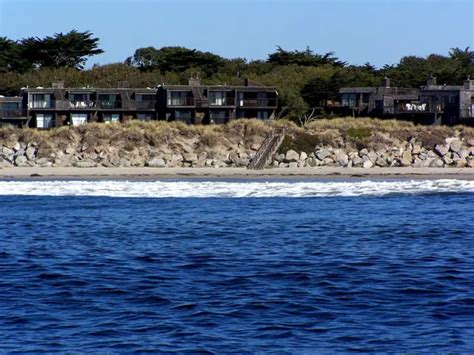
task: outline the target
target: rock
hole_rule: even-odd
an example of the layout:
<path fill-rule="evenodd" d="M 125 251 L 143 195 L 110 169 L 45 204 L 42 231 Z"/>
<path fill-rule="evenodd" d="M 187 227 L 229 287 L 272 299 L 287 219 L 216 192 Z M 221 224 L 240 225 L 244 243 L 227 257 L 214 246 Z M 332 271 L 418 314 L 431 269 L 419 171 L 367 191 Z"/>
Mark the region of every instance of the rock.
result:
<path fill-rule="evenodd" d="M 474 168 L 474 158 L 469 158 L 471 159 L 467 159 L 466 164 L 467 167 Z"/>
<path fill-rule="evenodd" d="M 466 144 L 470 147 L 474 147 L 474 139 L 468 139 L 466 142 Z"/>
<path fill-rule="evenodd" d="M 453 140 L 450 145 L 450 149 L 452 152 L 456 152 L 456 153 L 460 151 L 462 147 L 461 141 L 457 139 L 455 140 Z"/>
<path fill-rule="evenodd" d="M 182 156 L 183 156 L 183 161 L 185 162 L 192 163 L 198 160 L 198 156 L 194 153 L 185 152 Z"/>
<path fill-rule="evenodd" d="M 299 158 L 300 161 L 305 161 L 308 157 L 307 153 L 305 152 L 301 152 Z"/>
<path fill-rule="evenodd" d="M 280 169 L 281 168 L 285 168 L 288 167 L 288 164 L 283 162 L 279 164 Z"/>
<path fill-rule="evenodd" d="M 363 164 L 363 168 L 368 169 L 368 168 L 372 168 L 373 167 L 373 163 L 369 160 L 366 160 Z"/>
<path fill-rule="evenodd" d="M 444 165 L 444 164 L 443 160 L 442 160 L 438 158 L 435 159 L 431 162 L 430 167 L 443 167 Z"/>
<path fill-rule="evenodd" d="M 274 157 L 274 161 L 275 160 L 279 163 L 283 162 L 285 159 L 285 154 L 278 154 Z"/>
<path fill-rule="evenodd" d="M 308 158 L 306 161 L 306 165 L 310 167 L 315 167 L 319 165 L 319 161 L 313 157 L 312 158 Z"/>
<path fill-rule="evenodd" d="M 414 145 L 411 153 L 414 155 L 420 154 L 422 151 L 422 149 L 420 145 Z"/>
<path fill-rule="evenodd" d="M 359 166 L 357 167 L 363 166 L 364 162 L 364 160 L 358 156 L 357 156 L 352 159 L 352 165 L 355 166 Z"/>
<path fill-rule="evenodd" d="M 344 167 L 345 166 L 347 166 L 349 159 L 348 155 L 344 152 L 342 151 L 338 151 L 336 155 L 335 160 L 337 164 Z"/>
<path fill-rule="evenodd" d="M 450 158 L 450 157 L 446 155 L 446 157 L 445 155 L 442 159 L 445 164 L 449 165 L 453 164 L 453 159 Z"/>
<path fill-rule="evenodd" d="M 372 163 L 375 163 L 378 157 L 377 155 L 374 151 L 370 151 L 367 155 L 367 156 Z"/>
<path fill-rule="evenodd" d="M 45 158 L 40 158 L 35 161 L 36 165 L 43 167 L 50 166 L 53 164 L 47 160 L 49 159 Z"/>
<path fill-rule="evenodd" d="M 316 152 L 316 156 L 319 160 L 323 160 L 331 155 L 331 152 L 327 149 L 323 148 Z"/>
<path fill-rule="evenodd" d="M 65 149 L 65 153 L 68 154 L 72 154 L 76 153 L 76 149 L 73 147 L 68 147 Z"/>
<path fill-rule="evenodd" d="M 298 167 L 298 163 L 293 161 L 294 162 L 290 162 L 289 164 L 289 168 L 296 168 Z"/>
<path fill-rule="evenodd" d="M 326 158 L 325 158 L 321 161 L 320 165 L 325 166 L 329 165 L 333 165 L 334 164 L 334 160 L 328 157 Z"/>
<path fill-rule="evenodd" d="M 272 166 L 274 167 L 278 167 L 279 166 L 279 162 L 275 160 L 272 162 Z"/>
<path fill-rule="evenodd" d="M 384 167 L 388 166 L 387 160 L 385 159 L 381 156 L 379 156 L 376 161 L 375 164 L 375 165 L 380 167 Z"/>
<path fill-rule="evenodd" d="M 82 160 L 75 163 L 74 162 L 74 166 L 82 168 L 88 168 L 95 167 L 97 166 L 96 162 L 95 162 L 91 160 Z"/>
<path fill-rule="evenodd" d="M 214 159 L 212 163 L 212 167 L 213 166 L 217 168 L 221 167 L 225 167 L 227 166 L 223 161 L 216 159 Z"/>
<path fill-rule="evenodd" d="M 8 161 L 3 159 L 4 158 L 0 158 L 0 168 L 3 168 L 12 167 L 12 163 Z"/>
<path fill-rule="evenodd" d="M 459 156 L 463 159 L 467 159 L 465 158 L 469 157 L 470 153 L 471 153 L 470 150 L 464 149 L 462 149 L 459 153 L 458 151 Z"/>
<path fill-rule="evenodd" d="M 405 150 L 407 151 L 404 151 L 400 160 L 400 164 L 403 166 L 409 166 L 412 164 L 413 156 L 412 158 L 412 154 L 409 150 Z"/>
<path fill-rule="evenodd" d="M 288 162 L 297 162 L 299 159 L 299 155 L 296 151 L 292 150 L 290 150 L 286 153 L 285 157 L 285 161 Z"/>
<path fill-rule="evenodd" d="M 467 163 L 467 160 L 464 159 L 456 161 L 456 167 L 458 168 L 462 168 L 466 167 Z"/>
<path fill-rule="evenodd" d="M 250 149 L 254 151 L 258 151 L 261 145 L 261 144 L 256 143 L 252 143 L 250 147 Z"/>
<path fill-rule="evenodd" d="M 17 156 L 15 160 L 15 165 L 19 167 L 22 167 L 27 166 L 27 158 L 25 156 L 21 155 L 19 156 Z"/>
<path fill-rule="evenodd" d="M 368 150 L 366 148 L 362 148 L 364 149 L 360 150 L 360 154 L 361 156 L 365 156 L 368 155 Z"/>
<path fill-rule="evenodd" d="M 434 150 L 438 155 L 442 157 L 448 153 L 449 151 L 449 146 L 443 145 L 436 145 L 434 149 Z"/>
<path fill-rule="evenodd" d="M 167 166 L 166 165 L 166 163 L 164 159 L 159 157 L 155 157 L 145 162 L 145 166 L 152 167 L 158 167 L 158 168 Z M 189 153 L 184 153 L 187 154 Z"/>
<path fill-rule="evenodd" d="M 13 147 L 13 150 L 16 152 L 20 150 L 22 148 L 20 143 L 18 142 L 16 142 Z"/>

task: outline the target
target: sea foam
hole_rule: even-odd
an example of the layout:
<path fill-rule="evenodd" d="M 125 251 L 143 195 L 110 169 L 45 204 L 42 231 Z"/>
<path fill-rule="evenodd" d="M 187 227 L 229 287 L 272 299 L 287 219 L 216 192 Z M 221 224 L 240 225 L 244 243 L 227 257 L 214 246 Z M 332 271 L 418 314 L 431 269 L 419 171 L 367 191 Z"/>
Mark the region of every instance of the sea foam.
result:
<path fill-rule="evenodd" d="M 340 196 L 381 196 L 391 194 L 421 194 L 444 193 L 474 193 L 474 181 L 450 179 L 441 180 L 408 180 L 386 181 L 369 180 L 365 181 L 312 181 L 308 182 L 292 181 L 246 181 L 242 182 L 218 181 L 97 181 L 0 181 L 0 195 L 75 196 L 94 196 L 150 198 L 184 198 L 188 197 L 201 198 L 217 197 L 232 198 L 254 197 L 258 198 L 281 197 L 317 197 Z"/>

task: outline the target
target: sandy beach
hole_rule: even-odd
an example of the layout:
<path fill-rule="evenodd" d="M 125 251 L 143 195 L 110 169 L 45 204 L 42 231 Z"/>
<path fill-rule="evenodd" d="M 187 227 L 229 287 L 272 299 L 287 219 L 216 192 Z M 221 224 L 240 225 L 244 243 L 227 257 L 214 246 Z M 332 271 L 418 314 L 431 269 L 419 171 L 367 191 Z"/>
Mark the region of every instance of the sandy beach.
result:
<path fill-rule="evenodd" d="M 373 168 L 369 169 L 359 168 L 326 167 L 312 168 L 276 168 L 261 170 L 248 170 L 244 168 L 150 168 L 146 167 L 114 168 L 99 167 L 91 168 L 59 167 L 16 167 L 0 169 L 0 179 L 6 180 L 19 179 L 29 179 L 47 180 L 68 179 L 95 180 L 99 179 L 108 180 L 146 180 L 192 178 L 205 179 L 287 179 L 295 178 L 304 179 L 380 179 L 451 179 L 474 180 L 474 169 L 470 168 L 412 168 L 408 167 L 398 168 Z"/>

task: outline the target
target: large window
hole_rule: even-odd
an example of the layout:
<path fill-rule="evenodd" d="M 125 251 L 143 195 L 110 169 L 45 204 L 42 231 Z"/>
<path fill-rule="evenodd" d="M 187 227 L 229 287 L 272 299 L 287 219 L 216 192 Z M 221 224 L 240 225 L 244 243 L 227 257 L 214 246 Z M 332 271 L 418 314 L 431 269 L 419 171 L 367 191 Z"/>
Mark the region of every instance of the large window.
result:
<path fill-rule="evenodd" d="M 150 121 L 154 119 L 154 114 L 152 113 L 137 113 L 137 119 L 141 121 Z"/>
<path fill-rule="evenodd" d="M 51 96 L 50 94 L 32 94 L 30 105 L 30 108 L 50 108 L 52 107 Z"/>
<path fill-rule="evenodd" d="M 120 108 L 120 103 L 119 96 L 116 94 L 100 94 L 98 95 L 99 107 L 105 109 L 109 109 Z"/>
<path fill-rule="evenodd" d="M 227 122 L 229 117 L 228 112 L 229 111 L 221 110 L 217 111 L 215 110 L 211 110 L 209 114 L 210 116 L 210 123 L 225 123 Z"/>
<path fill-rule="evenodd" d="M 53 115 L 51 114 L 36 114 L 36 127 L 39 128 L 46 129 L 54 127 L 55 121 L 54 123 Z"/>
<path fill-rule="evenodd" d="M 78 126 L 86 123 L 87 122 L 88 114 L 82 113 L 71 113 L 71 124 L 74 126 Z"/>
<path fill-rule="evenodd" d="M 209 97 L 208 95 L 210 105 L 219 106 L 227 105 L 226 100 L 225 92 L 219 91 L 209 91 Z"/>
<path fill-rule="evenodd" d="M 186 91 L 170 91 L 168 95 L 168 105 L 171 106 L 184 106 L 193 105 L 192 98 L 193 97 L 188 97 L 188 92 Z"/>
<path fill-rule="evenodd" d="M 108 124 L 108 123 L 115 122 L 119 122 L 120 120 L 120 114 L 112 114 L 104 113 L 103 116 L 103 121 Z"/>
<path fill-rule="evenodd" d="M 362 102 L 365 104 L 369 103 L 370 95 L 369 93 L 363 93 L 362 96 Z"/>
<path fill-rule="evenodd" d="M 268 119 L 268 111 L 257 111 L 257 119 Z"/>
<path fill-rule="evenodd" d="M 342 97 L 342 106 L 350 107 L 354 107 L 356 106 L 356 102 L 357 96 L 356 94 L 343 94 Z"/>

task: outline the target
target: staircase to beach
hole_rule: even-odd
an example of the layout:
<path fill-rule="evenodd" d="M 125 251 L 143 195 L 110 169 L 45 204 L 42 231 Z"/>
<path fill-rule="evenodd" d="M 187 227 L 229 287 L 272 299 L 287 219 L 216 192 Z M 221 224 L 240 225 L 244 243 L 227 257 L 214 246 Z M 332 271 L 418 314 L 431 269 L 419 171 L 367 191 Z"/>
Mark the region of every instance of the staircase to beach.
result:
<path fill-rule="evenodd" d="M 265 168 L 271 161 L 273 157 L 282 143 L 284 139 L 286 133 L 284 128 L 276 129 L 269 133 L 260 147 L 255 156 L 250 162 L 247 167 L 247 169 L 257 170 L 261 170 Z"/>
<path fill-rule="evenodd" d="M 201 91 L 198 87 L 194 86 L 192 86 L 191 89 L 193 94 L 195 107 L 198 108 L 208 107 L 208 102 L 207 98 L 203 96 Z"/>

